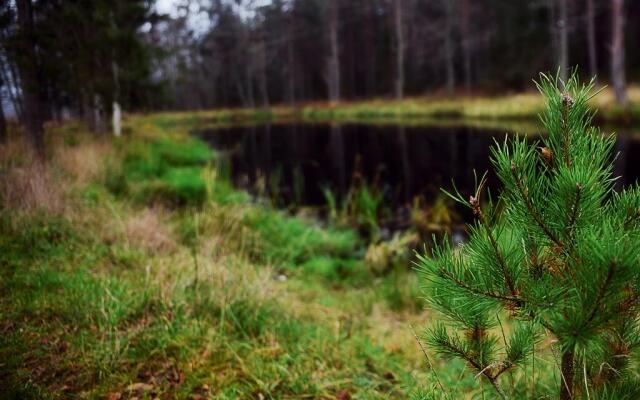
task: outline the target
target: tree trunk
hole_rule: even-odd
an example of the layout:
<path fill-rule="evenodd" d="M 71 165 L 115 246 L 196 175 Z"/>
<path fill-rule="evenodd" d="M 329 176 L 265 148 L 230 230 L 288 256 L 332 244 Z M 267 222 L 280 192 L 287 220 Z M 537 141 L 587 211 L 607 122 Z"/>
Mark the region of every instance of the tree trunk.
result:
<path fill-rule="evenodd" d="M 259 86 L 261 101 L 263 107 L 268 108 L 270 104 L 268 93 L 267 70 L 267 59 L 265 38 L 264 27 L 260 36 L 260 41 L 258 46 L 259 70 Z"/>
<path fill-rule="evenodd" d="M 558 38 L 558 34 L 556 8 L 556 4 L 558 0 L 547 0 L 548 16 L 548 28 L 551 45 L 552 63 L 557 63 L 558 54 L 559 54 Z"/>
<path fill-rule="evenodd" d="M 3 107 L 1 101 L 0 104 L 0 143 L 2 143 L 6 142 L 7 138 L 7 131 L 6 120 Z"/>
<path fill-rule="evenodd" d="M 103 102 L 101 98 L 98 94 L 94 94 L 93 97 L 92 109 L 93 117 L 93 131 L 98 134 L 105 134 L 105 113 L 104 106 Z"/>
<path fill-rule="evenodd" d="M 7 137 L 7 133 L 6 118 L 4 112 L 3 102 L 0 96 L 0 143 L 6 142 Z M 0 75 L 0 92 L 3 87 L 8 86 L 2 75 Z M 0 64 L 0 69 L 4 68 Z M 9 90 L 11 88 L 6 88 Z"/>
<path fill-rule="evenodd" d="M 0 65 L 0 78 L 3 82 L 7 89 L 12 106 L 15 113 L 19 121 L 24 122 L 22 109 L 22 105 L 19 100 L 16 93 L 16 89 L 18 84 L 17 75 L 15 68 L 14 62 L 8 59 L 5 55 L 3 58 L 5 62 L 3 65 Z"/>
<path fill-rule="evenodd" d="M 121 127 L 121 109 L 120 104 L 116 101 L 114 101 L 112 105 L 112 127 L 113 133 L 115 137 L 120 137 L 121 135 L 122 128 Z"/>
<path fill-rule="evenodd" d="M 595 19 L 594 0 L 587 0 L 587 34 L 588 48 L 589 68 L 589 72 L 592 78 L 597 76 L 597 54 L 595 34 Z"/>
<path fill-rule="evenodd" d="M 612 0 L 612 32 L 611 59 L 611 79 L 613 86 L 617 103 L 623 105 L 627 103 L 626 88 L 625 63 L 625 48 L 624 27 L 625 23 L 624 14 L 624 0 Z"/>
<path fill-rule="evenodd" d="M 564 351 L 562 355 L 561 365 L 560 390 L 560 400 L 569 400 L 573 399 L 574 362 L 574 356 L 573 349 L 569 349 Z"/>
<path fill-rule="evenodd" d="M 37 55 L 35 39 L 34 16 L 33 5 L 30 0 L 17 0 L 16 3 L 18 14 L 18 22 L 21 35 L 23 41 L 21 50 L 23 53 L 19 67 L 22 86 L 24 121 L 28 138 L 37 153 L 40 157 L 44 157 L 44 147 L 43 108 L 42 94 L 41 75 L 37 59 Z"/>
<path fill-rule="evenodd" d="M 112 104 L 112 129 L 114 136 L 119 137 L 121 136 L 121 107 L 119 102 L 120 96 L 119 72 L 119 68 L 116 62 L 112 60 L 112 70 L 114 89 L 114 96 Z"/>
<path fill-rule="evenodd" d="M 405 79 L 404 74 L 404 60 L 405 44 L 403 28 L 403 13 L 402 9 L 404 0 L 393 0 L 394 6 L 394 26 L 396 59 L 396 63 L 395 67 L 396 71 L 396 76 L 394 84 L 394 90 L 396 99 L 402 99 L 404 94 L 404 83 Z"/>
<path fill-rule="evenodd" d="M 253 69 L 251 65 L 251 61 L 247 63 L 246 72 L 246 79 L 247 87 L 246 98 L 247 104 L 245 104 L 245 107 L 254 108 L 255 106 L 254 94 L 253 77 Z"/>
<path fill-rule="evenodd" d="M 470 92 L 471 84 L 471 54 L 470 31 L 470 7 L 469 0 L 462 0 L 461 22 L 462 47 L 464 62 L 464 70 L 465 90 L 468 94 Z"/>
<path fill-rule="evenodd" d="M 560 47 L 558 57 L 558 66 L 560 71 L 560 77 L 563 82 L 566 82 L 568 75 L 569 54 L 568 53 L 568 27 L 567 4 L 567 0 L 559 0 L 560 18 L 558 21 L 558 26 L 560 38 Z"/>
<path fill-rule="evenodd" d="M 445 0 L 445 6 L 446 15 L 445 20 L 445 45 L 444 43 L 445 56 L 446 84 L 447 92 L 450 96 L 453 93 L 455 82 L 452 41 L 452 13 L 453 13 L 451 1 L 449 0 Z"/>
<path fill-rule="evenodd" d="M 294 19 L 293 15 L 289 15 L 287 19 L 288 23 L 286 35 L 287 35 L 287 65 L 286 69 L 287 75 L 287 84 L 285 96 L 288 104 L 291 105 L 295 104 L 295 75 L 294 52 L 294 33 L 293 35 L 294 27 Z"/>
<path fill-rule="evenodd" d="M 376 35 L 375 22 L 370 18 L 365 18 L 363 24 L 363 28 L 365 40 L 363 44 L 364 48 L 364 53 L 363 60 L 365 67 L 363 80 L 364 78 L 365 97 L 371 98 L 377 94 L 376 80 L 377 62 L 376 52 L 377 50 L 377 44 L 375 39 Z M 368 1 L 364 5 L 366 15 L 372 15 L 375 5 Z"/>
<path fill-rule="evenodd" d="M 82 116 L 85 123 L 90 130 L 94 132 L 96 128 L 97 124 L 96 118 L 96 114 L 93 103 L 93 95 L 86 91 L 81 92 L 81 102 Z"/>
<path fill-rule="evenodd" d="M 338 19 L 337 0 L 329 0 L 329 19 L 328 23 L 329 31 L 329 52 L 327 78 L 329 101 L 334 103 L 340 100 L 340 65 L 338 39 Z"/>

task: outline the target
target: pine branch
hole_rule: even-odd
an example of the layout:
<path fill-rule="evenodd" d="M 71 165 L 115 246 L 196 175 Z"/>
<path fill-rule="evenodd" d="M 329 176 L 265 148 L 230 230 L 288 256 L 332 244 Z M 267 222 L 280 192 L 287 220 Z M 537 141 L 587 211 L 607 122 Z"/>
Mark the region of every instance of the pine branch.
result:
<path fill-rule="evenodd" d="M 507 267 L 506 262 L 503 256 L 499 250 L 497 242 L 490 227 L 486 223 L 482 217 L 482 222 L 484 226 L 488 236 L 493 249 L 500 265 L 504 276 L 505 281 L 510 292 L 511 292 L 512 296 L 517 297 L 518 292 L 515 286 L 514 281 Z"/>
<path fill-rule="evenodd" d="M 502 399 L 508 399 L 502 388 L 497 381 L 497 376 L 494 376 L 491 372 L 491 365 L 484 367 L 480 364 L 471 356 L 467 352 L 451 343 L 451 341 L 443 338 L 437 338 L 437 344 L 451 355 L 455 355 L 469 363 L 469 364 L 488 380 Z"/>
<path fill-rule="evenodd" d="M 637 305 L 640 300 L 640 292 L 637 292 L 631 296 L 623 301 L 619 306 L 619 311 L 623 313 L 628 313 Z"/>
<path fill-rule="evenodd" d="M 607 275 L 605 279 L 598 292 L 594 306 L 591 311 L 585 323 L 585 326 L 589 325 L 597 315 L 597 312 L 601 306 L 601 304 L 606 295 L 606 292 L 613 279 L 614 274 L 616 269 L 616 262 L 611 262 L 608 269 Z"/>
<path fill-rule="evenodd" d="M 520 298 L 511 296 L 507 296 L 490 292 L 486 292 L 479 289 L 475 288 L 456 278 L 442 267 L 440 267 L 439 270 L 443 277 L 453 282 L 459 287 L 468 291 L 473 294 L 479 295 L 485 297 L 504 301 L 516 304 L 520 304 L 523 302 Z"/>
<path fill-rule="evenodd" d="M 416 340 L 427 361 L 430 370 L 433 374 L 437 383 L 441 389 L 442 393 L 446 393 L 446 392 L 435 369 L 434 369 L 430 359 L 426 350 L 422 343 L 422 342 L 415 331 L 416 330 L 412 327 L 414 326 L 410 324 L 409 325 Z"/>
<path fill-rule="evenodd" d="M 439 270 L 443 277 L 454 283 L 459 287 L 473 294 L 493 299 L 504 301 L 514 305 L 517 309 L 523 309 L 526 304 L 525 300 L 516 296 L 507 296 L 483 291 L 473 287 L 458 279 L 441 267 L 440 266 Z M 531 309 L 529 312 L 525 317 L 529 319 L 534 320 L 541 324 L 548 331 L 553 334 L 555 331 L 551 325 L 541 317 L 539 319 Z"/>
<path fill-rule="evenodd" d="M 485 186 L 486 182 L 486 174 L 484 175 L 476 191 L 475 196 L 470 197 L 469 202 L 474 214 L 478 217 L 486 232 L 499 263 L 506 283 L 509 290 L 514 297 L 517 296 L 518 292 L 515 286 L 514 281 L 509 272 L 505 259 L 499 250 L 498 245 L 492 230 L 487 221 L 485 215 L 480 206 L 480 197 Z"/>
<path fill-rule="evenodd" d="M 562 95 L 562 105 L 563 103 L 561 120 L 561 127 L 563 138 L 563 153 L 566 166 L 571 166 L 570 154 L 569 150 L 571 144 L 570 139 L 570 132 L 569 128 L 567 124 L 568 119 L 570 110 L 574 102 L 567 92 Z"/>
<path fill-rule="evenodd" d="M 639 220 L 640 220 L 640 208 L 636 209 L 638 210 L 627 210 L 627 215 L 624 221 L 623 220 L 623 225 L 625 230 L 628 229 L 630 225 Z"/>
<path fill-rule="evenodd" d="M 494 388 L 498 394 L 502 399 L 507 400 L 508 398 L 501 387 L 498 383 L 496 378 L 491 378 L 487 377 Z"/>
<path fill-rule="evenodd" d="M 501 368 L 496 371 L 493 375 L 496 379 L 505 372 L 506 372 L 511 369 L 516 365 L 509 361 L 504 361 L 502 364 Z"/>
<path fill-rule="evenodd" d="M 567 235 L 570 242 L 573 242 L 573 236 L 575 232 L 575 225 L 577 220 L 583 187 L 584 186 L 578 183 L 576 187 L 575 197 L 574 200 L 566 227 L 567 231 Z"/>
<path fill-rule="evenodd" d="M 522 182 L 519 177 L 515 163 L 511 160 L 511 168 L 512 174 L 516 184 L 518 191 L 530 214 L 534 220 L 550 240 L 560 247 L 564 249 L 564 244 L 557 237 L 546 225 L 532 203 L 527 195 L 526 191 Z"/>

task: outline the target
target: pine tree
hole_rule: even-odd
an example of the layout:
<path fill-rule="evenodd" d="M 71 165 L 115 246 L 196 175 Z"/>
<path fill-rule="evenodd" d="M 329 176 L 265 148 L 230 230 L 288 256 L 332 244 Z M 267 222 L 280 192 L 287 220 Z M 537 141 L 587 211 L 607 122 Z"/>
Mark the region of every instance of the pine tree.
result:
<path fill-rule="evenodd" d="M 547 358 L 531 380 L 555 377 L 555 390 L 561 400 L 581 398 L 640 399 L 640 385 L 637 378 L 637 357 L 640 346 L 640 187 L 636 185 L 616 192 L 612 172 L 614 136 L 604 136 L 591 124 L 594 114 L 586 105 L 592 94 L 593 83 L 581 85 L 574 74 L 565 84 L 556 77 L 542 75 L 537 87 L 546 98 L 546 108 L 541 119 L 547 134 L 535 142 L 525 138 L 508 138 L 492 147 L 492 163 L 502 187 L 500 197 L 494 202 L 486 188 L 486 174 L 477 183 L 475 192 L 467 198 L 456 190 L 450 196 L 473 211 L 476 221 L 468 226 L 469 240 L 455 249 L 448 240 L 436 247 L 431 256 L 419 256 L 418 267 L 428 302 L 443 318 L 426 330 L 426 344 L 442 356 L 463 359 L 476 375 L 492 384 L 498 398 L 523 398 L 511 384 L 508 391 L 503 378 L 510 372 Z"/>

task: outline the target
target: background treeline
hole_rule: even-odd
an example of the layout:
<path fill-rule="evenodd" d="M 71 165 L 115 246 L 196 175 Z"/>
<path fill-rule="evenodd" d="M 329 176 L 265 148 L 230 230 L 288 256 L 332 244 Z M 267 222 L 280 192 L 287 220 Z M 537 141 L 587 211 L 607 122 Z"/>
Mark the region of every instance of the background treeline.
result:
<path fill-rule="evenodd" d="M 226 2 L 221 0 L 206 3 L 185 2 L 177 18 L 158 21 L 149 36 L 154 43 L 167 50 L 167 56 L 158 67 L 168 84 L 169 108 L 204 108 L 222 106 L 260 106 L 275 103 L 328 99 L 352 99 L 386 96 L 420 95 L 427 92 L 480 91 L 490 93 L 530 88 L 532 78 L 540 71 L 579 65 L 584 75 L 599 75 L 605 82 L 614 79 L 626 69 L 633 79 L 639 74 L 640 53 L 631 51 L 624 57 L 624 37 L 629 38 L 629 44 L 640 35 L 640 2 L 618 0 L 276 0 L 269 2 Z M 205 30 L 195 33 L 187 20 L 205 12 L 211 22 Z M 621 29 L 622 55 L 613 53 L 617 27 Z M 612 72 L 612 58 L 614 54 L 625 67 Z"/>
<path fill-rule="evenodd" d="M 162 3 L 148 0 L 8 0 L 0 8 L 0 90 L 3 106 L 23 121 L 36 147 L 42 147 L 42 121 L 69 115 L 82 117 L 98 132 L 106 129 L 112 110 L 192 109 L 235 106 L 264 106 L 305 101 L 355 99 L 441 93 L 494 93 L 526 89 L 539 71 L 560 69 L 565 72 L 578 64 L 583 75 L 597 74 L 614 88 L 619 102 L 624 103 L 626 81 L 636 79 L 640 71 L 640 52 L 626 51 L 640 34 L 640 2 L 619 0 L 186 0 L 176 0 L 168 16 L 160 13 Z M 0 136 L 5 123 L 4 112 L 0 114 Z"/>
<path fill-rule="evenodd" d="M 10 104 L 14 114 L 23 121 L 36 147 L 42 148 L 42 125 L 45 120 L 62 118 L 64 113 L 84 117 L 96 132 L 106 130 L 107 117 L 116 103 L 130 109 L 153 106 L 154 95 L 160 87 L 154 82 L 152 69 L 153 49 L 140 35 L 139 27 L 157 17 L 152 11 L 153 2 L 146 0 L 96 0 L 82 1 L 60 0 L 17 0 L 4 2 L 0 14 L 1 55 L 0 78 L 4 106 Z"/>

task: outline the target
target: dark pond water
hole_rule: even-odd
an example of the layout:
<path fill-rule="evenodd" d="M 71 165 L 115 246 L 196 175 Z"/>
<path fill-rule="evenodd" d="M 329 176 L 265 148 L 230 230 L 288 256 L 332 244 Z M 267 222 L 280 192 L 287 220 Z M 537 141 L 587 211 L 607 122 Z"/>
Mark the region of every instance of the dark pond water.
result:
<path fill-rule="evenodd" d="M 452 178 L 462 193 L 470 193 L 474 186 L 473 169 L 481 173 L 490 169 L 490 147 L 496 139 L 504 139 L 505 132 L 463 127 L 416 127 L 394 126 L 306 124 L 274 124 L 198 131 L 194 133 L 209 143 L 219 152 L 236 184 L 251 191 L 255 189 L 257 182 L 262 181 L 266 191 L 279 198 L 283 204 L 308 205 L 326 205 L 323 188 L 328 187 L 339 197 L 345 194 L 356 176 L 384 191 L 387 204 L 395 208 L 410 203 L 415 196 L 422 195 L 429 202 L 437 196 L 441 187 L 450 189 Z M 621 153 L 615 164 L 615 174 L 622 177 L 619 184 L 635 182 L 640 175 L 640 135 L 622 134 L 618 136 L 617 150 Z M 490 185 L 496 186 L 496 178 L 490 175 Z"/>

